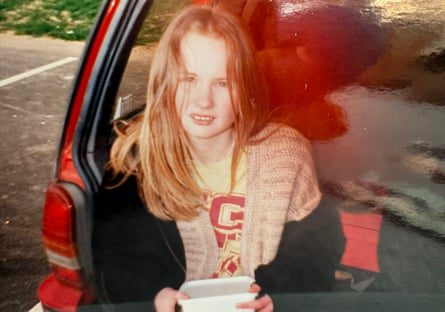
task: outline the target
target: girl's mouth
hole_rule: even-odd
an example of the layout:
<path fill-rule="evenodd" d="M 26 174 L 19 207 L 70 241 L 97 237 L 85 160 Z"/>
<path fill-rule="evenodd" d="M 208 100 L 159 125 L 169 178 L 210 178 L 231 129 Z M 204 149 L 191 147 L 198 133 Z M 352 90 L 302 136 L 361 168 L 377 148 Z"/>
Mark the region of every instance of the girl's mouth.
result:
<path fill-rule="evenodd" d="M 197 114 L 190 114 L 190 116 L 195 123 L 202 125 L 207 125 L 211 123 L 215 118 L 214 116 Z"/>

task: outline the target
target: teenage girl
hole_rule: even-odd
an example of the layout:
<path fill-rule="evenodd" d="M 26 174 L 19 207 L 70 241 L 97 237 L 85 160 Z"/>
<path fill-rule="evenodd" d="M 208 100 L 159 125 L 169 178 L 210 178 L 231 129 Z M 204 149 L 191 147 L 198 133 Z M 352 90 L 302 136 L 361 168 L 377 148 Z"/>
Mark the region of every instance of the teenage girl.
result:
<path fill-rule="evenodd" d="M 162 37 L 152 63 L 148 86 L 147 105 L 143 115 L 130 122 L 126 128 L 118 131 L 118 136 L 112 148 L 110 164 L 113 172 L 126 177 L 135 176 L 141 197 L 149 212 L 160 220 L 175 220 L 184 247 L 186 263 L 186 280 L 248 275 L 257 280 L 250 291 L 280 291 L 280 285 L 287 285 L 283 289 L 310 291 L 306 285 L 297 285 L 307 280 L 321 280 L 313 290 L 326 290 L 334 277 L 334 265 L 318 266 L 316 253 L 304 258 L 306 251 L 297 245 L 304 240 L 312 251 L 314 228 L 306 231 L 304 222 L 318 205 L 321 197 L 308 142 L 296 130 L 280 124 L 269 122 L 267 111 L 267 95 L 261 81 L 250 42 L 236 18 L 221 10 L 204 7 L 190 6 L 175 18 Z M 177 300 L 188 296 L 167 286 L 156 294 L 155 305 L 158 311 L 173 311 Z M 273 311 L 271 296 L 263 295 L 259 299 L 239 305 L 240 308 L 252 308 L 258 311 Z M 303 267 L 309 268 L 309 273 L 302 273 Z"/>

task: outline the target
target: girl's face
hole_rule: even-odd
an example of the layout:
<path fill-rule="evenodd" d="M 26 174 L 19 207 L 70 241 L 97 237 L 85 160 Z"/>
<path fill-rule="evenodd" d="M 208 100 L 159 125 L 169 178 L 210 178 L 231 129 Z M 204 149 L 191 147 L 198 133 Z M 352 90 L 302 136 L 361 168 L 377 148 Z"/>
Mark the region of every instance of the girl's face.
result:
<path fill-rule="evenodd" d="M 175 99 L 177 112 L 181 120 L 182 125 L 186 132 L 193 146 L 208 144 L 228 144 L 233 140 L 232 131 L 235 115 L 231 101 L 227 78 L 227 53 L 225 43 L 223 39 L 191 31 L 183 37 L 180 46 L 181 56 L 184 66 L 180 74 L 180 79 Z"/>

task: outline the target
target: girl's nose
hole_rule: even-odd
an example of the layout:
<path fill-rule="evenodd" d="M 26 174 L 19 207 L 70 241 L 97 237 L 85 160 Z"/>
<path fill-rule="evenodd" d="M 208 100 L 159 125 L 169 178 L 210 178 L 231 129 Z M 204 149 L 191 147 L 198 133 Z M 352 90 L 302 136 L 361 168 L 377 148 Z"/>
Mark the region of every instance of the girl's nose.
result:
<path fill-rule="evenodd" d="M 196 92 L 195 101 L 201 108 L 208 108 L 212 106 L 213 105 L 212 94 L 212 85 L 210 84 L 205 83 L 201 83 L 197 88 Z"/>

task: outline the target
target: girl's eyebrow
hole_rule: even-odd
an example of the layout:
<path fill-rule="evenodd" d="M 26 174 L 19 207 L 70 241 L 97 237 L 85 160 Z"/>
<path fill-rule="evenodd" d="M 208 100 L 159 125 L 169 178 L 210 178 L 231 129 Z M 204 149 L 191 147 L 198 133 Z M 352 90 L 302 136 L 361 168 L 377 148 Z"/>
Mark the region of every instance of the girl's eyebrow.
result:
<path fill-rule="evenodd" d="M 186 70 L 181 70 L 178 72 L 182 75 L 189 75 L 196 76 L 196 74 L 192 72 L 190 72 Z"/>
<path fill-rule="evenodd" d="M 197 75 L 196 73 L 190 72 L 186 70 L 180 70 L 179 73 L 181 76 L 192 76 L 196 77 Z M 225 75 L 226 76 L 221 76 L 214 79 L 215 81 L 228 80 L 227 76 Z"/>

